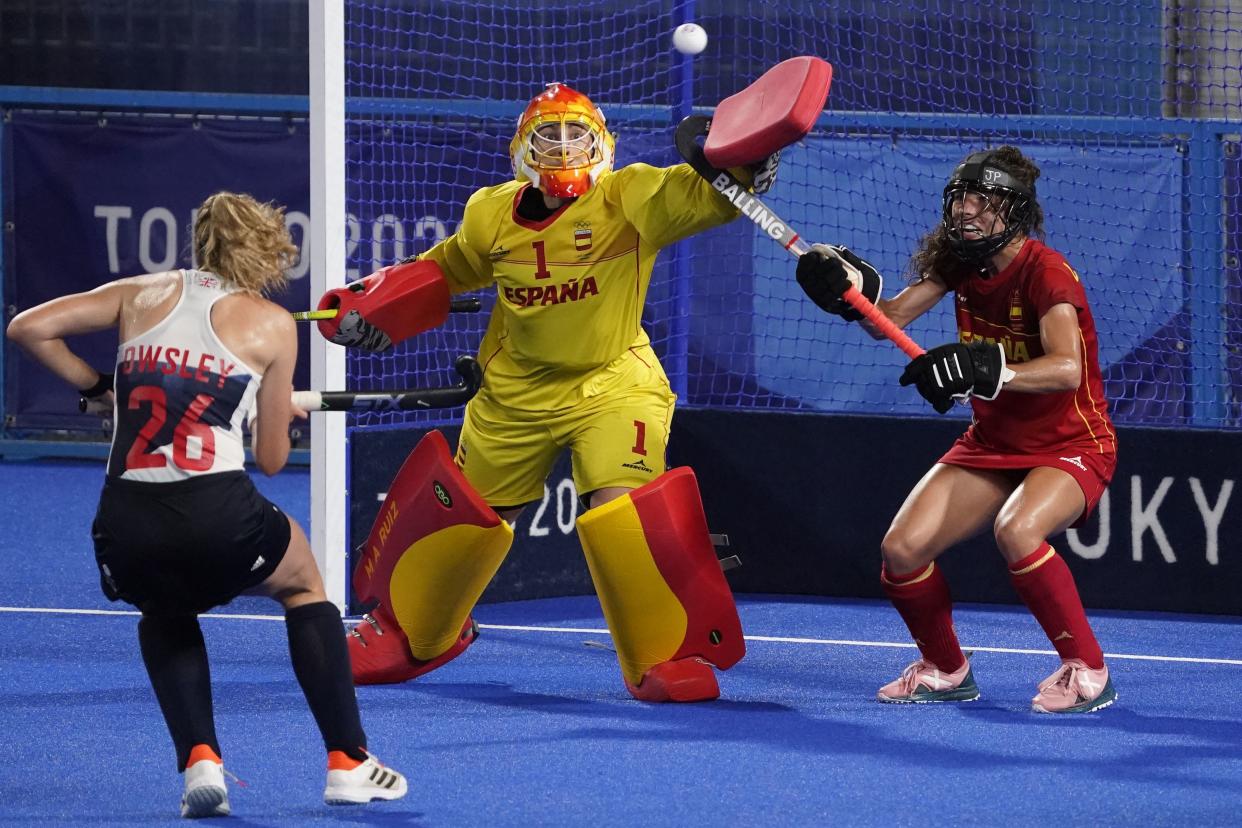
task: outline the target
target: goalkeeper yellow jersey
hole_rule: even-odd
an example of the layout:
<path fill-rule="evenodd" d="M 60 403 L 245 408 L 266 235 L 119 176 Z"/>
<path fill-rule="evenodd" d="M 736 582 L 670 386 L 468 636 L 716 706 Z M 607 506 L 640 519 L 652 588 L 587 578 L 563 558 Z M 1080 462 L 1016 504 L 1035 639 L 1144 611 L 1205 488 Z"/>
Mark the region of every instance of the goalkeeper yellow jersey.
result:
<path fill-rule="evenodd" d="M 659 168 L 644 164 L 634 164 L 602 175 L 585 195 L 568 202 L 542 221 L 528 221 L 515 213 L 526 183 L 515 181 L 478 190 L 467 202 L 459 230 L 419 257 L 439 263 L 454 293 L 477 290 L 495 284 L 498 297 L 478 355 L 484 367 L 483 394 L 504 407 L 527 411 L 551 411 L 570 407 L 584 398 L 607 389 L 612 378 L 623 381 L 614 363 L 632 349 L 637 357 L 657 364 L 641 319 L 656 255 L 662 247 L 735 218 L 739 210 L 715 192 L 688 164 Z"/>

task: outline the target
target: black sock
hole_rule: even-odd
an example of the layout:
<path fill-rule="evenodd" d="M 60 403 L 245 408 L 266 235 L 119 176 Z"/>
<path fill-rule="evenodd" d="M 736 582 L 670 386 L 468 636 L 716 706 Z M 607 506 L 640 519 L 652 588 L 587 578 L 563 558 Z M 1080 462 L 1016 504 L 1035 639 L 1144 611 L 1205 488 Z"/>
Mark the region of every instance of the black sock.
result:
<path fill-rule="evenodd" d="M 334 603 L 325 601 L 299 606 L 286 612 L 286 622 L 292 665 L 312 713 L 323 736 L 327 750 L 343 752 L 360 762 L 366 759 L 366 737 L 361 725 L 341 616 Z"/>
<path fill-rule="evenodd" d="M 192 748 L 199 744 L 206 744 L 220 756 L 220 750 L 214 725 L 208 656 L 197 616 L 177 616 L 143 615 L 138 625 L 140 647 L 152 686 L 174 743 L 179 771 L 184 771 Z"/>

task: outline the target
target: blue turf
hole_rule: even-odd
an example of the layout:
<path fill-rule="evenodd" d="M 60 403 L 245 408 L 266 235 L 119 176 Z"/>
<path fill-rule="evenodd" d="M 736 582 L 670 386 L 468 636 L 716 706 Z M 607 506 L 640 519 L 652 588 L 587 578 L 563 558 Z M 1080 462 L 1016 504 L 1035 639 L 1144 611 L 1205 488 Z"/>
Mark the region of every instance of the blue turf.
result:
<path fill-rule="evenodd" d="M 376 754 L 410 776 L 412 792 L 404 801 L 344 809 L 322 805 L 322 749 L 289 666 L 282 622 L 208 617 L 203 622 L 213 666 L 217 716 L 227 766 L 250 785 L 232 788 L 233 825 L 283 826 L 327 822 L 391 825 L 926 825 L 929 821 L 992 825 L 1080 824 L 1233 825 L 1242 809 L 1242 717 L 1234 706 L 1242 665 L 1111 659 L 1119 703 L 1092 716 L 1048 717 L 1027 711 L 1035 683 L 1057 665 L 1051 654 L 978 652 L 973 660 L 983 699 L 962 705 L 885 706 L 870 697 L 914 655 L 912 648 L 751 641 L 746 659 L 721 677 L 724 700 L 702 705 L 656 706 L 634 702 L 622 688 L 605 633 L 489 630 L 462 658 L 413 684 L 358 690 L 364 718 Z M 133 616 L 80 616 L 0 612 L 0 728 L 7 758 L 0 770 L 0 822 L 81 825 L 175 825 L 180 787 L 168 738 L 138 657 Z M 86 532 L 101 468 L 96 464 L 3 464 L 5 526 L 0 548 L 8 577 L 0 588 L 5 606 L 121 608 L 98 596 Z M 748 635 L 889 642 L 908 638 L 895 613 L 882 603 L 754 596 L 740 601 Z M 1093 613 L 1098 634 L 1109 653 L 1242 659 L 1242 623 L 1235 618 Z M 1019 608 L 968 606 L 957 612 L 959 634 L 969 646 L 1050 650 L 1035 622 Z M 599 605 L 592 597 L 480 606 L 482 624 L 603 628 Z M 283 475 L 262 485 L 269 496 L 298 513 L 288 498 L 305 498 L 305 480 Z M 271 612 L 275 605 L 248 598 L 229 611 Z"/>

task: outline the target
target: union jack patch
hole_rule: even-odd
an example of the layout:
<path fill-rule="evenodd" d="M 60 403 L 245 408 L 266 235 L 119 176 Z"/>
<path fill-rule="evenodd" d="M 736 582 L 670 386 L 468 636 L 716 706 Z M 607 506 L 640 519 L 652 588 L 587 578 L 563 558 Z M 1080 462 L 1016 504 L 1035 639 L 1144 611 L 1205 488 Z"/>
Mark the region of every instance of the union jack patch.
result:
<path fill-rule="evenodd" d="M 588 227 L 586 228 L 579 228 L 574 231 L 574 236 L 575 250 L 580 251 L 590 250 L 592 244 L 592 230 Z"/>

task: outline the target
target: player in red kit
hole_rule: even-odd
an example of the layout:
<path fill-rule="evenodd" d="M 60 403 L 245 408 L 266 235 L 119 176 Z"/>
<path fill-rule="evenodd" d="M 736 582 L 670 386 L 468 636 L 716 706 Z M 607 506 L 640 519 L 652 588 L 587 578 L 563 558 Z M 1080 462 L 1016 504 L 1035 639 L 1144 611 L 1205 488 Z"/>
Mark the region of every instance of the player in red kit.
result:
<path fill-rule="evenodd" d="M 935 560 L 943 551 L 991 526 L 1016 591 L 1044 629 L 1063 662 L 1040 686 L 1032 705 L 1035 712 L 1089 712 L 1110 705 L 1116 697 L 1100 647 L 1090 627 L 1069 568 L 1046 539 L 1085 521 L 1108 485 L 1116 464 L 1116 437 L 1103 391 L 1094 323 L 1079 276 L 1061 255 L 1042 243 L 1043 214 L 1034 190 L 1039 168 L 1013 146 L 970 154 L 955 170 L 944 191 L 942 222 L 924 237 L 912 260 L 914 281 L 891 300 L 878 300 L 879 276 L 863 261 L 861 291 L 901 328 L 918 318 L 950 291 L 955 293 L 959 341 L 931 349 L 908 364 L 899 381 L 915 388 L 942 414 L 957 400 L 969 400 L 975 416 L 970 427 L 911 491 L 882 541 L 882 585 L 915 639 L 922 656 L 877 694 L 885 702 L 968 701 L 980 695 L 954 631 L 949 588 Z M 814 249 L 799 260 L 798 279 L 810 297 L 827 311 L 851 317 L 840 296 L 850 283 L 839 258 Z"/>
<path fill-rule="evenodd" d="M 247 592 L 268 596 L 283 605 L 291 664 L 327 747 L 326 803 L 353 804 L 404 797 L 408 786 L 403 775 L 381 765 L 367 752 L 337 606 L 328 601 L 308 540 L 298 524 L 258 492 L 244 468 L 243 424 L 249 419 L 254 458 L 261 471 L 272 476 L 285 465 L 290 451 L 288 427 L 292 415 L 307 416 L 291 405 L 292 377 L 297 354 L 296 326 L 288 312 L 264 296 L 285 284 L 284 271 L 297 256 L 280 208 L 258 203 L 249 195 L 221 192 L 208 197 L 197 210 L 192 234 L 197 268 L 122 278 L 85 293 L 61 297 L 20 313 L 9 325 L 7 335 L 55 374 L 81 390 L 82 398 L 112 415 L 116 427 L 92 534 L 102 589 L 109 599 L 126 601 L 142 611 L 137 634 L 143 660 L 170 733 L 184 781 L 182 817 L 228 816 L 230 807 L 214 720 L 208 655 L 197 615 Z M 64 337 L 110 328 L 120 332 L 114 372 L 100 373 L 69 349 Z"/>

